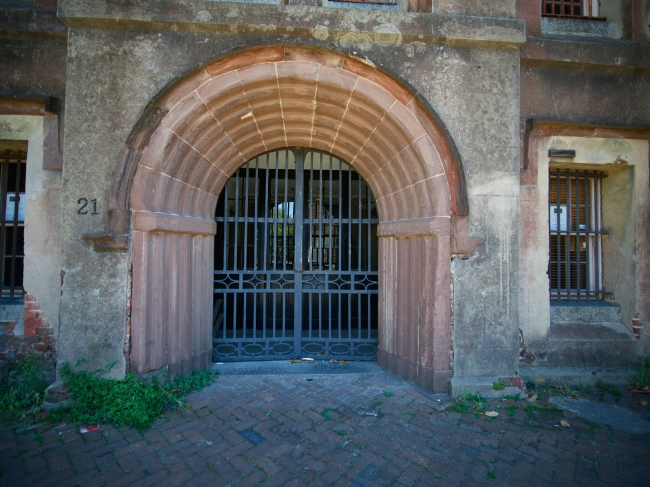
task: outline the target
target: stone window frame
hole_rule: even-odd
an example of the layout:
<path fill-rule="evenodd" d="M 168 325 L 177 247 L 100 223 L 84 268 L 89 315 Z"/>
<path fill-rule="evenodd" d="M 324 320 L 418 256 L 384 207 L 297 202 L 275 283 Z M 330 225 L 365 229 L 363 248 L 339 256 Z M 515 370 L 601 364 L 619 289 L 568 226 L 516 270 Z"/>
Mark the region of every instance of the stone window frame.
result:
<path fill-rule="evenodd" d="M 603 240 L 603 287 L 612 294 L 604 295 L 605 301 L 616 301 L 620 309 L 622 324 L 631 331 L 635 319 L 644 323 L 650 316 L 650 302 L 647 298 L 647 284 L 650 280 L 650 238 L 643 224 L 650 220 L 650 127 L 610 126 L 552 120 L 531 119 L 526 122 L 523 165 L 520 175 L 520 261 L 527 264 L 520 268 L 520 297 L 519 302 L 521 329 L 526 343 L 545 339 L 550 332 L 551 303 L 548 273 L 548 216 L 549 148 L 577 150 L 573 163 L 565 159 L 561 166 L 606 172 L 608 176 L 603 187 L 603 228 L 611 232 Z"/>

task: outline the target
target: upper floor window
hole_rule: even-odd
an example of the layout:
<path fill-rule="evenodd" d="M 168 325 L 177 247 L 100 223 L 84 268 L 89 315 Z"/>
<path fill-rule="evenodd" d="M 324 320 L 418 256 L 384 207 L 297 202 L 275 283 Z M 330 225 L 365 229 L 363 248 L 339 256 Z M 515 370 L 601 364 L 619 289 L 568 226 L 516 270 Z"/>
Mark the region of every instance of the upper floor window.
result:
<path fill-rule="evenodd" d="M 542 0 L 542 16 L 573 18 L 585 18 L 601 20 L 606 19 L 599 17 L 599 4 L 598 0 Z"/>

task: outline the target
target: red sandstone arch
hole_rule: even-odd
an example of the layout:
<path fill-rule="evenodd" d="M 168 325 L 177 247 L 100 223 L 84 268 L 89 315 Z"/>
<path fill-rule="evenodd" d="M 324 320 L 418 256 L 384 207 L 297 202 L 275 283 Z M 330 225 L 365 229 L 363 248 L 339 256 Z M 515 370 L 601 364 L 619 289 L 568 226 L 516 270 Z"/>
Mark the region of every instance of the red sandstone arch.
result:
<path fill-rule="evenodd" d="M 130 136 L 114 179 L 110 207 L 109 232 L 127 235 L 130 209 L 133 273 L 131 367 L 139 374 L 168 365 L 171 373 L 183 373 L 208 364 L 210 356 L 211 283 L 215 206 L 222 187 L 238 167 L 259 153 L 282 147 L 305 146 L 330 152 L 352 164 L 371 186 L 377 201 L 380 220 L 380 363 L 393 372 L 432 390 L 446 390 L 449 373 L 449 280 L 451 216 L 468 214 L 459 159 L 443 127 L 421 99 L 370 63 L 330 51 L 311 48 L 277 46 L 252 49 L 208 63 L 166 91 L 150 107 Z"/>

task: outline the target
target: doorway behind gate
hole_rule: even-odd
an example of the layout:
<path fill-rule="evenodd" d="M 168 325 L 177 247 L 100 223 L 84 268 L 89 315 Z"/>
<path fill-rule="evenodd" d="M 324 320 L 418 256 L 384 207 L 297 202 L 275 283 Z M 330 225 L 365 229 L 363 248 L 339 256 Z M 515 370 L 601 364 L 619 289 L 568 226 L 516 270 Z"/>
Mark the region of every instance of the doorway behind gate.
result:
<path fill-rule="evenodd" d="M 218 201 L 216 212 L 213 331 L 214 361 L 271 360 L 304 357 L 319 359 L 376 360 L 378 337 L 378 268 L 377 207 L 369 186 L 351 166 L 333 155 L 309 149 L 297 148 L 271 151 L 251 159 L 229 179 Z"/>

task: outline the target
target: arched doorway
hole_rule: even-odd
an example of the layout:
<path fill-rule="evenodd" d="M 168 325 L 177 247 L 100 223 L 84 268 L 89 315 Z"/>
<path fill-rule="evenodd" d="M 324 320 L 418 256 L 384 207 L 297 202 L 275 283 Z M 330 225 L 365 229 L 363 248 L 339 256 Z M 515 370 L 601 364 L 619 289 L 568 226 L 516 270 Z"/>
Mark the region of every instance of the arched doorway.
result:
<path fill-rule="evenodd" d="M 225 185 L 218 202 L 216 212 L 215 265 L 213 323 L 214 360 L 276 360 L 301 357 L 354 360 L 376 360 L 378 339 L 378 245 L 377 228 L 379 221 L 375 199 L 368 185 L 354 168 L 335 156 L 311 149 L 291 148 L 267 152 L 252 159 L 238 169 Z"/>
<path fill-rule="evenodd" d="M 375 196 L 380 221 L 378 227 L 378 359 L 381 366 L 426 388 L 444 392 L 448 388 L 450 365 L 450 270 L 452 219 L 468 212 L 462 169 L 457 152 L 440 120 L 421 97 L 372 64 L 337 52 L 310 47 L 281 45 L 255 48 L 208 62 L 154 99 L 129 137 L 113 181 L 109 213 L 109 236 L 103 238 L 104 245 L 120 245 L 129 238 L 133 269 L 131 321 L 131 370 L 141 374 L 167 366 L 170 374 L 184 373 L 209 364 L 212 353 L 210 324 L 213 313 L 214 210 L 224 185 L 240 166 L 260 154 L 282 148 L 303 147 L 326 152 L 347 161 L 365 180 Z M 466 238 L 466 229 L 454 235 L 456 242 Z"/>

